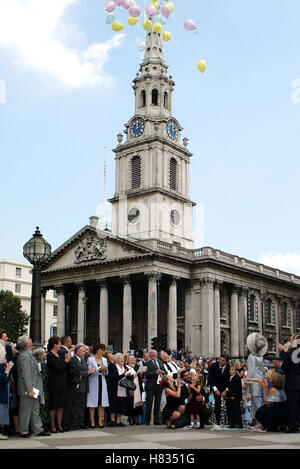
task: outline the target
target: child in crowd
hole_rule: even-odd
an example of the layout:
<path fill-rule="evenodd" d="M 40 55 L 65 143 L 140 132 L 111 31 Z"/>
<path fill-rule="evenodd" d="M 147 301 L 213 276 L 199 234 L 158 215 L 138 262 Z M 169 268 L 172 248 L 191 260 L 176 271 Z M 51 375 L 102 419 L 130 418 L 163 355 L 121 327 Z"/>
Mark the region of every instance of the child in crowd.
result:
<path fill-rule="evenodd" d="M 192 382 L 189 387 L 189 390 L 192 396 L 191 400 L 190 400 L 188 405 L 187 410 L 190 415 L 190 429 L 194 429 L 194 423 L 195 417 L 197 422 L 195 427 L 200 430 L 200 416 L 203 403 L 205 402 L 203 396 L 203 400 L 197 400 L 197 396 L 202 395 L 201 392 L 204 382 L 204 377 L 199 374 L 195 374 L 192 378 Z"/>
<path fill-rule="evenodd" d="M 228 419 L 230 428 L 243 428 L 241 413 L 241 407 L 240 409 L 242 398 L 242 386 L 241 379 L 237 371 L 237 365 L 230 365 L 230 380 L 228 385 L 227 396 L 226 394 L 227 401 L 227 405 Z"/>

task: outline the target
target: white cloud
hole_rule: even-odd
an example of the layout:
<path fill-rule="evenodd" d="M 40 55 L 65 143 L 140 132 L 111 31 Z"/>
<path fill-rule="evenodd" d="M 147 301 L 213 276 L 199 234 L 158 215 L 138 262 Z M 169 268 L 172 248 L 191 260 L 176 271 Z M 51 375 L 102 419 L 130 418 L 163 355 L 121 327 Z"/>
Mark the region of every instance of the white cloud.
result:
<path fill-rule="evenodd" d="M 72 89 L 83 87 L 102 86 L 107 89 L 111 85 L 113 78 L 104 71 L 104 65 L 109 59 L 110 50 L 120 46 L 125 34 L 118 34 L 104 42 L 91 44 L 84 50 L 75 45 L 83 35 L 76 24 L 71 24 L 64 18 L 67 8 L 74 5 L 80 5 L 80 0 L 0 0 L 0 50 L 8 51 L 14 65 L 35 71 L 53 78 L 65 86 Z"/>
<path fill-rule="evenodd" d="M 289 273 L 293 273 L 300 276 L 300 254 L 290 253 L 286 254 L 270 252 L 262 255 L 258 261 L 258 262 L 263 264 L 267 266 L 273 267 L 278 269 Z"/>

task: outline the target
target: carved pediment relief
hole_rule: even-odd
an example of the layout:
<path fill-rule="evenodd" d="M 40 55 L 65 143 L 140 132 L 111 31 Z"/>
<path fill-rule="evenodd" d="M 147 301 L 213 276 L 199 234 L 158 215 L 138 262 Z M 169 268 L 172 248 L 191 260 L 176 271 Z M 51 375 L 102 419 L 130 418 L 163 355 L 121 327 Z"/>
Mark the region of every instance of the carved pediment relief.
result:
<path fill-rule="evenodd" d="M 88 262 L 96 260 L 101 260 L 105 259 L 107 254 L 106 252 L 107 250 L 106 239 L 98 237 L 96 234 L 90 233 L 87 237 L 80 241 L 79 245 L 77 247 L 74 252 L 74 263 L 79 264 L 84 262 Z"/>

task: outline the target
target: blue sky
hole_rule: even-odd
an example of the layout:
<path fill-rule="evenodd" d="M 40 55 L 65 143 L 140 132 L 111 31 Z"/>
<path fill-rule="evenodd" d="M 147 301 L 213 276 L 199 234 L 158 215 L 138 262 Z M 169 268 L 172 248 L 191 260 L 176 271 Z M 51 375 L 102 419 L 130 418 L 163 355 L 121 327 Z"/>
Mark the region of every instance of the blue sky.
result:
<path fill-rule="evenodd" d="M 299 166 L 300 120 L 300 31 L 299 27 L 300 5 L 299 0 L 208 0 L 173 0 L 175 9 L 168 21 L 167 29 L 172 33 L 172 40 L 164 45 L 165 58 L 176 84 L 173 101 L 173 112 L 184 128 L 183 135 L 189 138 L 189 147 L 194 155 L 191 162 L 191 199 L 204 208 L 203 244 L 300 274 Z M 0 214 L 0 258 L 23 260 L 22 247 L 38 225 L 45 237 L 55 249 L 88 222 L 89 216 L 94 215 L 103 201 L 103 148 L 107 147 L 107 198 L 114 195 L 114 155 L 111 150 L 117 143 L 116 136 L 134 113 L 134 98 L 131 86 L 143 56 L 136 46 L 137 39 L 144 40 L 145 36 L 141 23 L 133 27 L 126 24 L 127 11 L 118 7 L 116 15 L 126 26 L 121 33 L 114 33 L 105 22 L 104 0 L 0 0 L 0 155 L 1 159 Z M 190 17 L 197 23 L 197 33 L 184 31 L 183 20 Z M 207 71 L 202 75 L 195 65 L 199 59 L 207 60 Z M 149 2 L 136 0 L 142 8 Z"/>

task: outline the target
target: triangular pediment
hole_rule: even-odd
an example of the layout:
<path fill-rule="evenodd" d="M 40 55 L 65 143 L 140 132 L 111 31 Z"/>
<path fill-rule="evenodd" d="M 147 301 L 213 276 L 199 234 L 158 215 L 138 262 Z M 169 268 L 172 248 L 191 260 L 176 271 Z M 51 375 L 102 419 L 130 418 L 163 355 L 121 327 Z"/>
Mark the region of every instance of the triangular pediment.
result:
<path fill-rule="evenodd" d="M 95 263 L 105 263 L 120 259 L 140 257 L 151 252 L 151 250 L 141 246 L 136 243 L 125 238 L 120 238 L 113 235 L 109 231 L 100 230 L 88 225 L 77 233 L 53 252 L 43 270 L 44 272 L 58 269 L 75 267 L 87 265 Z"/>

